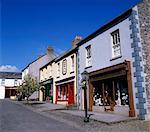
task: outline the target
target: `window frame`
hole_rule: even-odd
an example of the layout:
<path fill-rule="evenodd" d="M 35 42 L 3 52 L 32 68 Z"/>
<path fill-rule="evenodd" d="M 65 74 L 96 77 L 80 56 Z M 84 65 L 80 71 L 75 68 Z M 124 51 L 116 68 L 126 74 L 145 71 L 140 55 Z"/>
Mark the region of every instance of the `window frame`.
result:
<path fill-rule="evenodd" d="M 58 62 L 57 65 L 57 78 L 61 77 L 60 76 L 60 62 Z"/>
<path fill-rule="evenodd" d="M 89 45 L 85 47 L 86 51 L 86 68 L 89 67 L 93 66 L 92 65 L 92 61 L 91 63 L 92 58 L 91 47 L 91 45 Z"/>
<path fill-rule="evenodd" d="M 73 54 L 71 57 L 71 72 L 69 73 L 74 73 L 75 67 L 75 56 Z"/>
<path fill-rule="evenodd" d="M 1 86 L 5 86 L 5 80 L 4 77 L 1 81 Z"/>
<path fill-rule="evenodd" d="M 120 30 L 118 29 L 114 31 L 111 33 L 111 41 L 112 55 L 112 59 L 110 60 L 113 60 L 121 57 L 122 56 L 121 49 L 121 43 L 120 34 Z M 118 53 L 119 51 L 118 56 L 116 52 L 118 51 Z"/>

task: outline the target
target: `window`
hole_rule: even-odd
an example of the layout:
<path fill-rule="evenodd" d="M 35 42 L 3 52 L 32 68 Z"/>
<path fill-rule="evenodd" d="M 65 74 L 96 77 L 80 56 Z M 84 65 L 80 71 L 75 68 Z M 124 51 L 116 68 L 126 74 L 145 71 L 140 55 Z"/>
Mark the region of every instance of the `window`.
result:
<path fill-rule="evenodd" d="M 92 66 L 91 65 L 91 45 L 90 45 L 86 47 L 86 67 Z"/>
<path fill-rule="evenodd" d="M 17 86 L 17 79 L 15 79 L 14 82 L 14 86 Z"/>
<path fill-rule="evenodd" d="M 2 79 L 1 84 L 3 87 L 5 84 L 5 79 Z"/>
<path fill-rule="evenodd" d="M 74 72 L 74 56 L 75 55 L 71 56 L 71 73 Z"/>
<path fill-rule="evenodd" d="M 67 60 L 65 58 L 62 62 L 62 74 L 65 75 L 66 75 L 67 71 Z"/>
<path fill-rule="evenodd" d="M 58 86 L 58 100 L 68 100 L 68 89 L 67 85 L 60 85 L 62 86 Z"/>
<path fill-rule="evenodd" d="M 57 77 L 60 77 L 60 63 L 57 63 Z"/>
<path fill-rule="evenodd" d="M 112 42 L 112 58 L 115 58 L 121 56 L 121 51 L 120 42 L 120 38 L 119 29 L 117 30 L 112 33 L 111 32 Z"/>

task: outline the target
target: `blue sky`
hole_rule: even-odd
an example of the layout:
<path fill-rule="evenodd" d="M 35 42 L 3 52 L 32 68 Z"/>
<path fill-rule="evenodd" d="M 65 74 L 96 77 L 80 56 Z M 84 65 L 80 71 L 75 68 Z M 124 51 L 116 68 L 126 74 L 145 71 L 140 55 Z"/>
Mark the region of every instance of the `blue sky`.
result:
<path fill-rule="evenodd" d="M 140 1 L 138 0 L 0 0 L 0 14 L 1 12 L 0 21 L 1 28 L 0 33 L 0 66 L 7 66 L 5 65 L 16 66 L 21 71 L 27 64 L 36 59 L 39 54 L 44 54 L 46 49 L 48 45 L 52 45 L 57 53 L 61 53 L 70 48 L 71 48 L 71 43 L 76 35 L 80 35 L 84 38 L 99 28 L 99 27 L 108 22 L 112 19 L 125 11 Z"/>

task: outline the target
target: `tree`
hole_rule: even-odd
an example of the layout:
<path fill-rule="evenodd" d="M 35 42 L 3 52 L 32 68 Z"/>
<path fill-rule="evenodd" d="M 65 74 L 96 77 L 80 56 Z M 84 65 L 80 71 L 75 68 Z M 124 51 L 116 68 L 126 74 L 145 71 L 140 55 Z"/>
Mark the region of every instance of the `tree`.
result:
<path fill-rule="evenodd" d="M 17 90 L 18 90 L 18 92 L 25 96 L 26 98 L 27 96 L 27 104 L 29 100 L 29 98 L 35 91 L 39 90 L 40 85 L 39 84 L 36 79 L 32 78 L 31 75 L 27 74 L 29 75 L 26 75 L 22 84 L 22 85 L 19 86 Z"/>

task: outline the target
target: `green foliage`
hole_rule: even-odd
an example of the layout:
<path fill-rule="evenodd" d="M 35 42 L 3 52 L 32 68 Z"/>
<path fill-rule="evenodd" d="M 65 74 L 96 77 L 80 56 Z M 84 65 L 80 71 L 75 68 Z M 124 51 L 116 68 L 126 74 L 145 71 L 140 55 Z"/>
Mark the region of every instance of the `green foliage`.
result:
<path fill-rule="evenodd" d="M 27 101 L 28 99 L 33 93 L 34 92 L 38 90 L 39 90 L 40 85 L 39 84 L 36 79 L 32 78 L 29 74 L 25 76 L 24 81 L 22 84 L 23 85 L 20 85 L 17 89 L 17 91 L 23 95 L 24 95 L 27 97 Z"/>

